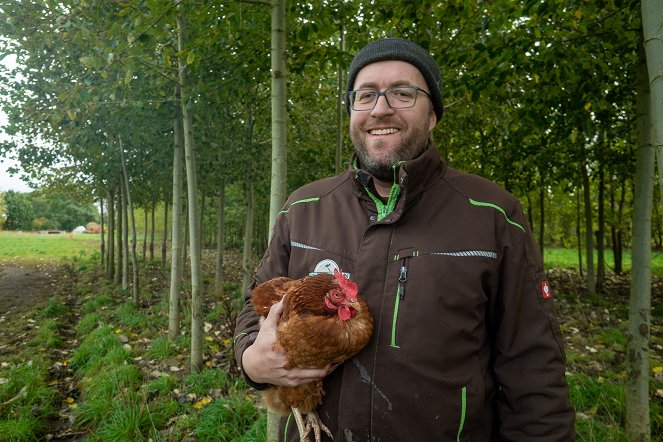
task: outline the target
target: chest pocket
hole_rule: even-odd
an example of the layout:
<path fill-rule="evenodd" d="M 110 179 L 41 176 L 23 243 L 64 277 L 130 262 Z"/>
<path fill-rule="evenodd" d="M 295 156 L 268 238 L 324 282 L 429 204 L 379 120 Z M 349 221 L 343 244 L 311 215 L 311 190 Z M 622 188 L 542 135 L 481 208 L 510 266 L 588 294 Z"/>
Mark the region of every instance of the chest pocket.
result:
<path fill-rule="evenodd" d="M 291 255 L 289 263 L 289 276 L 294 279 L 321 273 L 328 273 L 332 274 L 337 269 L 343 273 L 350 279 L 352 278 L 356 264 L 356 260 L 352 258 L 345 256 L 336 251 L 326 249 L 319 246 L 297 241 L 291 241 Z"/>
<path fill-rule="evenodd" d="M 390 338 L 390 347 L 400 348 L 399 333 L 400 326 L 407 326 L 407 322 L 417 321 L 409 325 L 421 327 L 421 321 L 431 320 L 434 327 L 447 319 L 453 323 L 456 315 L 461 319 L 463 311 L 479 313 L 485 300 L 484 292 L 489 289 L 486 280 L 496 267 L 498 257 L 497 252 L 488 250 L 419 250 L 415 248 L 405 248 L 398 251 L 392 258 L 390 275 L 395 275 L 390 282 L 394 295 L 393 313 Z M 410 319 L 404 319 L 403 314 L 409 310 L 415 310 Z"/>

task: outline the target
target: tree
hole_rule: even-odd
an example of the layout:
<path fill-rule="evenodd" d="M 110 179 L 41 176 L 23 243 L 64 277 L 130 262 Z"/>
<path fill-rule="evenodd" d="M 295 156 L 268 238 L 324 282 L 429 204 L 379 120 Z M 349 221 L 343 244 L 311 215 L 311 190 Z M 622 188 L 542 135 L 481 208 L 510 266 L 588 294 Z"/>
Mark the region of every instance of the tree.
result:
<path fill-rule="evenodd" d="M 6 220 L 6 207 L 4 195 L 3 193 L 0 193 L 0 230 L 2 230 L 5 222 Z"/>
<path fill-rule="evenodd" d="M 34 213 L 32 205 L 27 195 L 28 194 L 12 191 L 8 191 L 4 193 L 5 209 L 5 219 L 4 226 L 5 230 L 31 230 L 34 217 Z"/>
<path fill-rule="evenodd" d="M 181 101 L 186 172 L 188 196 L 187 203 L 189 218 L 189 226 L 191 258 L 191 283 L 192 287 L 191 300 L 191 369 L 194 373 L 203 369 L 203 356 L 202 351 L 203 337 L 202 333 L 203 327 L 202 303 L 203 305 L 200 238 L 199 230 L 200 226 L 199 220 L 198 191 L 192 108 L 193 98 L 188 77 L 189 73 L 188 59 L 186 46 L 188 42 L 187 14 L 183 4 L 179 4 L 177 17 L 178 37 L 178 49 L 181 54 L 178 59 L 179 69 L 179 79 L 181 90 Z"/>
<path fill-rule="evenodd" d="M 629 318 L 627 356 L 628 375 L 626 392 L 627 406 L 627 431 L 632 441 L 649 441 L 651 436 L 649 412 L 649 341 L 651 322 L 650 316 L 651 298 L 651 220 L 653 197 L 654 167 L 655 149 L 663 150 L 663 65 L 663 42 L 660 37 L 663 30 L 663 10 L 659 1 L 643 0 L 641 6 L 644 49 L 646 56 L 641 55 L 638 71 L 638 87 L 639 113 L 638 117 L 639 141 L 636 171 L 635 196 L 633 216 L 633 239 L 631 293 L 629 307 Z"/>

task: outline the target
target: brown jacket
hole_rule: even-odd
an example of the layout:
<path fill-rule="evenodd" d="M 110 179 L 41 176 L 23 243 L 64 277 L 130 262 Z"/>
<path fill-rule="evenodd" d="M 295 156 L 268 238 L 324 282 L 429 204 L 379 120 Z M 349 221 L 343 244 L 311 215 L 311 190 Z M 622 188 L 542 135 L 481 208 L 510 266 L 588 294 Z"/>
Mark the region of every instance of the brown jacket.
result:
<path fill-rule="evenodd" d="M 374 314 L 375 330 L 369 346 L 325 379 L 326 399 L 318 411 L 322 421 L 333 431 L 335 441 L 574 441 L 574 410 L 570 402 L 561 337 L 541 258 L 517 199 L 488 180 L 452 169 L 444 163 L 433 145 L 419 158 L 400 164 L 396 170 L 401 189 L 396 206 L 380 214 L 370 193 L 372 178 L 358 168 L 302 187 L 292 194 L 277 219 L 271 243 L 257 272 L 255 284 L 281 275 L 297 278 L 338 267 L 355 281 Z M 259 323 L 248 302 L 237 320 L 236 352 L 239 363 L 244 349 L 253 342 Z M 280 439 L 287 432 L 289 440 L 298 440 L 294 419 L 282 418 Z"/>

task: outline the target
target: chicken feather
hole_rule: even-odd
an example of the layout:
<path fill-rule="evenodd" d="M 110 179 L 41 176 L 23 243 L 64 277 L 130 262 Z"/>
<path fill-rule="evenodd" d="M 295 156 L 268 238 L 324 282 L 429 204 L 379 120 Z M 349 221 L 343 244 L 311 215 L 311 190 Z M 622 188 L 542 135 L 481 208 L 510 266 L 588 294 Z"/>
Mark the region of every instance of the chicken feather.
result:
<path fill-rule="evenodd" d="M 316 368 L 331 367 L 330 372 L 358 352 L 369 342 L 373 329 L 373 320 L 367 304 L 357 293 L 356 284 L 348 279 L 340 272 L 336 271 L 334 275 L 321 274 L 294 280 L 283 277 L 274 278 L 259 285 L 253 291 L 251 301 L 256 312 L 262 317 L 266 317 L 272 305 L 284 299 L 284 309 L 277 325 L 275 351 L 284 351 L 287 361 L 285 368 L 299 367 Z M 305 432 L 300 425 L 301 417 L 299 415 L 300 439 L 305 440 L 312 424 L 318 442 L 320 427 L 329 433 L 314 411 L 321 403 L 325 394 L 322 379 L 296 387 L 275 386 L 263 391 L 263 399 L 267 407 L 278 414 L 287 416 L 290 412 L 308 414 Z"/>

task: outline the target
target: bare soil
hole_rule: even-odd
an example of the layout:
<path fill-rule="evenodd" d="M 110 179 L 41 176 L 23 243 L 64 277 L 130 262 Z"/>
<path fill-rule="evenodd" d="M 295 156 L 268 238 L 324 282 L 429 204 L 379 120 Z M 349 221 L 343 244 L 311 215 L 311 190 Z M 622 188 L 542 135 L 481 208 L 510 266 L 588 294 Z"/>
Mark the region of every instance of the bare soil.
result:
<path fill-rule="evenodd" d="M 10 264 L 2 263 L 0 266 L 0 316 L 10 313 L 20 312 L 32 307 L 41 302 L 47 300 L 52 293 L 52 289 L 54 284 L 54 277 L 55 267 L 47 265 L 30 264 L 26 265 L 18 264 Z"/>

